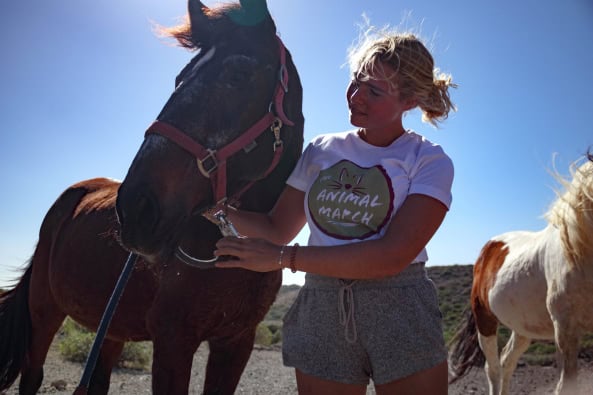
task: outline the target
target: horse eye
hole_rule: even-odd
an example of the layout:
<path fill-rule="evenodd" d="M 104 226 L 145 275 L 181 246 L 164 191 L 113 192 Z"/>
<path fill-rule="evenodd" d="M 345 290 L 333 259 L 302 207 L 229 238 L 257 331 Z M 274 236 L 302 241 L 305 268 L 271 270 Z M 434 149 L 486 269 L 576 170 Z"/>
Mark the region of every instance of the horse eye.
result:
<path fill-rule="evenodd" d="M 248 83 L 251 78 L 249 73 L 242 71 L 237 71 L 235 72 L 229 72 L 227 77 L 225 79 L 226 86 L 229 88 L 238 88 Z"/>

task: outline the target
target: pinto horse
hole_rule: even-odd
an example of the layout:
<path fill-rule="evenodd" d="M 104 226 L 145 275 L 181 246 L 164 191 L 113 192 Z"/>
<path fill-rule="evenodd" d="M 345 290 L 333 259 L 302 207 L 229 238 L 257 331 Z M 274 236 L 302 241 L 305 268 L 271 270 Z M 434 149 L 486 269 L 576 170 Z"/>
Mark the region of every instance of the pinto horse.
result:
<path fill-rule="evenodd" d="M 201 215 L 205 209 L 227 200 L 247 210 L 265 212 L 271 209 L 301 153 L 303 142 L 302 87 L 293 60 L 276 34 L 276 28 L 264 0 L 250 0 L 208 8 L 197 0 L 189 0 L 187 23 L 165 30 L 184 47 L 199 51 L 177 77 L 175 90 L 150 129 L 123 183 L 101 178 L 84 181 L 68 188 L 50 208 L 41 225 L 37 247 L 17 285 L 0 295 L 0 392 L 11 386 L 20 374 L 20 394 L 36 394 L 43 380 L 43 364 L 53 338 L 66 316 L 95 331 L 130 250 L 139 255 L 103 343 L 88 390 L 92 394 L 107 394 L 111 372 L 126 341 L 153 341 L 152 387 L 155 394 L 182 394 L 188 392 L 193 355 L 204 340 L 210 348 L 203 393 L 232 394 L 250 356 L 256 329 L 274 300 L 281 283 L 282 272 L 258 273 L 239 269 L 221 270 L 208 265 L 221 231 Z"/>
<path fill-rule="evenodd" d="M 475 264 L 471 300 L 471 310 L 453 340 L 450 355 L 450 364 L 454 381 L 464 375 L 473 366 L 484 362 L 491 395 L 508 394 L 510 381 L 520 356 L 526 351 L 532 339 L 553 339 L 556 345 L 560 370 L 560 377 L 556 387 L 556 394 L 575 394 L 577 389 L 577 360 L 580 339 L 585 332 L 593 331 L 593 311 L 591 305 L 591 296 L 593 292 L 593 155 L 589 154 L 586 161 L 578 167 L 576 163 L 571 166 L 572 182 L 559 178 L 566 190 L 553 204 L 545 216 L 549 224 L 543 230 L 536 232 L 518 231 L 506 233 L 493 238 L 484 246 Z M 500 356 L 497 341 L 497 331 L 499 322 L 510 329 L 512 333 Z"/>

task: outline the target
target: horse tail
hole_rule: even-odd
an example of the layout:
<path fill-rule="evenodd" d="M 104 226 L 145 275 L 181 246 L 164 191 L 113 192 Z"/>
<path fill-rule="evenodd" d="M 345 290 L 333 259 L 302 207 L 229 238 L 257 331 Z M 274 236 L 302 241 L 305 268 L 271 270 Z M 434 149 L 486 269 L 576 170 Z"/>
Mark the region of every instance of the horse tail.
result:
<path fill-rule="evenodd" d="M 29 311 L 29 287 L 32 270 L 32 259 L 28 265 L 16 286 L 12 289 L 0 293 L 0 392 L 11 386 L 19 375 L 31 342 L 32 330 L 31 318 Z"/>
<path fill-rule="evenodd" d="M 449 368 L 451 376 L 449 380 L 450 384 L 465 376 L 475 366 L 483 366 L 485 361 L 485 357 L 479 345 L 477 327 L 474 315 L 471 309 L 468 307 L 464 313 L 465 317 L 458 327 L 457 331 L 450 342 L 449 361 Z"/>

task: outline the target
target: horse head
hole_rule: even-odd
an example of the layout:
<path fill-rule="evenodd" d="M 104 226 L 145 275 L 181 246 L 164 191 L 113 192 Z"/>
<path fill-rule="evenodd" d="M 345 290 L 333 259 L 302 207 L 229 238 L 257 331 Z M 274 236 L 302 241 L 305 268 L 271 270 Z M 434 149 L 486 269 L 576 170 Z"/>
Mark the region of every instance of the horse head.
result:
<path fill-rule="evenodd" d="M 206 7 L 199 0 L 188 0 L 188 23 L 166 30 L 184 47 L 197 50 L 196 54 L 177 76 L 174 91 L 155 121 L 146 131 L 145 138 L 118 192 L 117 211 L 121 227 L 121 241 L 126 248 L 154 262 L 171 256 L 182 243 L 195 245 L 201 239 L 202 247 L 211 251 L 220 235 L 200 214 L 207 208 L 229 199 L 247 209 L 259 211 L 269 210 L 280 192 L 301 151 L 303 138 L 302 89 L 298 75 L 290 55 L 276 34 L 276 27 L 268 11 L 265 0 L 242 0 L 240 4 L 228 4 L 213 8 Z"/>

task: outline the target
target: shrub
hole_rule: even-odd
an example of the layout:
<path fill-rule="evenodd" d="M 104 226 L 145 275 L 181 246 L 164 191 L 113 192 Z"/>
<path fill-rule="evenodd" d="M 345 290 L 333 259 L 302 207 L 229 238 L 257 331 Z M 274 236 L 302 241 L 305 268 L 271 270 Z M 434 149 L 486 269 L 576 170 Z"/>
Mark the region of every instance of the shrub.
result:
<path fill-rule="evenodd" d="M 58 347 L 61 355 L 68 361 L 85 363 L 89 354 L 95 337 L 95 333 L 89 331 L 68 317 L 63 324 L 59 334 Z M 150 342 L 126 342 L 122 352 L 118 361 L 118 366 L 123 367 L 140 370 L 145 370 L 149 368 L 152 360 L 152 348 Z"/>
<path fill-rule="evenodd" d="M 74 362 L 85 362 L 92 346 L 94 339 L 94 335 L 69 318 L 67 318 L 62 326 L 60 333 L 60 339 L 58 344 L 60 353 L 65 359 Z"/>
<path fill-rule="evenodd" d="M 272 333 L 268 326 L 262 322 L 262 323 L 258 324 L 257 329 L 256 327 L 255 344 L 256 344 L 264 346 L 270 346 L 272 343 L 273 334 Z"/>
<path fill-rule="evenodd" d="M 272 344 L 277 344 L 282 342 L 282 332 L 283 331 L 279 330 L 273 333 L 272 341 Z"/>

